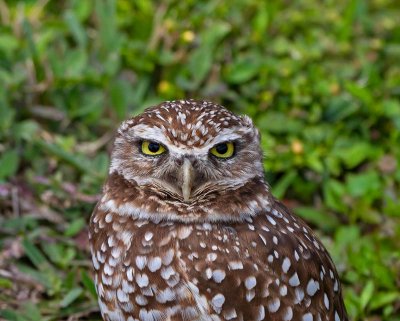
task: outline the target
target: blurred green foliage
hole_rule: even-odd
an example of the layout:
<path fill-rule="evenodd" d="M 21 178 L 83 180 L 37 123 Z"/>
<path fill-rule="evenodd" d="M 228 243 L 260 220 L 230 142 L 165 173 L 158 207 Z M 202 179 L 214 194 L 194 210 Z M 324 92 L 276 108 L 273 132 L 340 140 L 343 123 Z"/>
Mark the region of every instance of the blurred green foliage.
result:
<path fill-rule="evenodd" d="M 113 132 L 120 121 L 160 101 L 188 97 L 214 100 L 237 112 L 250 115 L 262 132 L 266 174 L 276 196 L 282 199 L 317 230 L 331 253 L 342 277 L 347 309 L 352 320 L 400 320 L 400 23 L 400 3 L 394 0 L 329 0 L 275 1 L 241 0 L 223 1 L 76 0 L 54 1 L 47 0 L 0 1 L 0 310 L 0 317 L 10 320 L 99 320 L 87 249 L 86 224 L 107 171 L 109 150 Z"/>

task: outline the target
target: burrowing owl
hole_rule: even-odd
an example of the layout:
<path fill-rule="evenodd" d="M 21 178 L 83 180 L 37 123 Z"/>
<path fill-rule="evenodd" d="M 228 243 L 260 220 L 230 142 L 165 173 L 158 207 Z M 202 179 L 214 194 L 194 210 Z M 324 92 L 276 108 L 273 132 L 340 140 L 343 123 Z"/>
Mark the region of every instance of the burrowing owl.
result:
<path fill-rule="evenodd" d="M 262 320 L 343 321 L 347 320 L 337 273 L 328 253 L 309 227 L 272 196 L 264 178 L 259 133 L 248 116 L 237 116 L 221 106 L 206 101 L 183 100 L 164 103 L 146 110 L 143 114 L 123 122 L 118 131 L 112 156 L 109 174 L 101 199 L 92 216 L 90 224 L 90 238 L 95 279 L 103 319 L 112 321 L 153 320 Z"/>

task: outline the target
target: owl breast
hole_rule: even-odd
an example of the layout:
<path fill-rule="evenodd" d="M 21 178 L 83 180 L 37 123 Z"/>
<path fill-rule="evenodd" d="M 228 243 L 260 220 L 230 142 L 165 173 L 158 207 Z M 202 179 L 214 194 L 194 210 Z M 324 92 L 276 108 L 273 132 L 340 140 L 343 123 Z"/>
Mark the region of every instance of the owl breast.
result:
<path fill-rule="evenodd" d="M 102 315 L 105 320 L 301 320 L 307 321 L 320 320 L 345 320 L 345 312 L 340 304 L 341 295 L 336 272 L 325 249 L 303 222 L 293 216 L 278 202 L 261 214 L 240 223 L 227 224 L 159 222 L 155 223 L 100 210 L 95 211 L 90 224 L 93 263 L 95 270 L 95 278 Z"/>

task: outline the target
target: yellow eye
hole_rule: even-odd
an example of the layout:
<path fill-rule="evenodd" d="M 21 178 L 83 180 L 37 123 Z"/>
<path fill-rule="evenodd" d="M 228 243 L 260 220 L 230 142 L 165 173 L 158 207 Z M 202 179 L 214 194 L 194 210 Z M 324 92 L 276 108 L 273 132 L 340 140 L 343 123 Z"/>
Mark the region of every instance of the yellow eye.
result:
<path fill-rule="evenodd" d="M 215 156 L 219 158 L 229 158 L 233 156 L 235 150 L 234 145 L 232 142 L 225 142 L 223 143 L 217 144 L 217 145 L 212 148 L 211 147 L 210 153 Z"/>
<path fill-rule="evenodd" d="M 166 148 L 162 145 L 156 142 L 152 141 L 143 141 L 141 144 L 141 152 L 146 155 L 155 156 L 160 155 L 166 152 Z"/>

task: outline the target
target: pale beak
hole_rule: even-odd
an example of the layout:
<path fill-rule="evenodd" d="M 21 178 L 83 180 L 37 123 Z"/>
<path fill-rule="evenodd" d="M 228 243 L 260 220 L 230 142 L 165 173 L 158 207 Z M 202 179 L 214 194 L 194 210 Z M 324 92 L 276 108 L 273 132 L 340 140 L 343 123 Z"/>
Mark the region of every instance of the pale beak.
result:
<path fill-rule="evenodd" d="M 182 176 L 183 180 L 182 185 L 182 193 L 184 200 L 185 201 L 189 201 L 189 200 L 191 193 L 192 185 L 193 183 L 194 169 L 191 162 L 188 158 L 185 158 L 182 167 Z"/>

